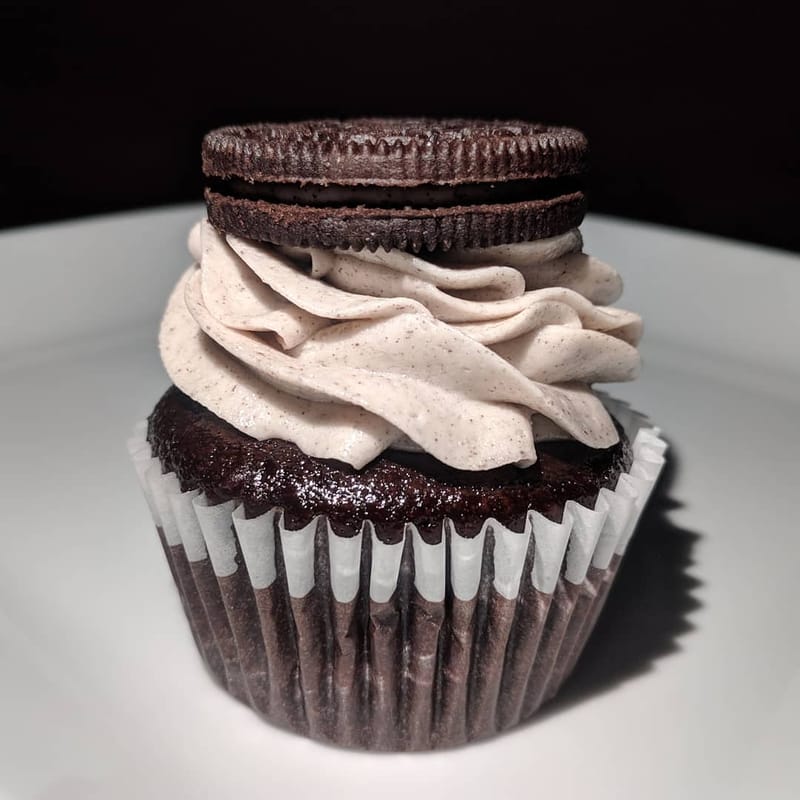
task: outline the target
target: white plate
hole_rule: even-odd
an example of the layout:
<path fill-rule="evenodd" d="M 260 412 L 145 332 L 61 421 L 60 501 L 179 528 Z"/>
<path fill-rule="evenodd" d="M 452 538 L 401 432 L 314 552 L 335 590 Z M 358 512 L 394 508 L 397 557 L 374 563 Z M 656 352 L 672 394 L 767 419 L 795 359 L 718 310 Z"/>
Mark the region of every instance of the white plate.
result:
<path fill-rule="evenodd" d="M 167 383 L 155 350 L 156 324 L 169 289 L 187 263 L 184 236 L 201 209 L 193 206 L 12 231 L 0 235 L 0 503 L 0 793 L 14 799 L 335 797 L 530 797 L 655 798 L 800 797 L 800 628 L 798 624 L 800 403 L 800 257 L 710 238 L 596 217 L 583 226 L 588 250 L 618 266 L 627 282 L 623 306 L 642 312 L 648 326 L 643 379 L 611 390 L 653 416 L 672 443 L 672 464 L 630 552 L 598 633 L 563 697 L 534 723 L 491 741 L 451 752 L 417 755 L 369 755 L 321 746 L 271 728 L 212 684 L 197 655 L 123 445 L 131 424 L 146 415 Z"/>

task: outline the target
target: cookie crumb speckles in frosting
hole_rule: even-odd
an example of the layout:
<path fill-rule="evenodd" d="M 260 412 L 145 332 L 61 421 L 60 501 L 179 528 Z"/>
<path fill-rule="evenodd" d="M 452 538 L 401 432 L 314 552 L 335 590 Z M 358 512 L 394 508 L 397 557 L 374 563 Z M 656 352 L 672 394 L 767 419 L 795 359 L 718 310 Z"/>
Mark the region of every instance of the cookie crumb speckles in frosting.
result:
<path fill-rule="evenodd" d="M 513 463 L 524 465 L 535 461 L 534 431 L 571 437 L 593 448 L 608 448 L 619 439 L 613 423 L 589 384 L 634 379 L 638 373 L 641 320 L 636 314 L 609 306 L 621 293 L 620 276 L 609 266 L 583 253 L 577 229 L 549 239 L 422 257 L 399 251 L 363 251 L 284 248 L 220 233 L 205 220 L 191 232 L 189 245 L 196 263 L 182 276 L 169 301 L 161 327 L 160 346 L 165 366 L 175 386 L 241 431 L 257 439 L 280 438 L 292 441 L 311 457 L 334 458 L 360 468 L 391 446 L 421 449 L 446 464 L 463 470 L 483 470 Z"/>

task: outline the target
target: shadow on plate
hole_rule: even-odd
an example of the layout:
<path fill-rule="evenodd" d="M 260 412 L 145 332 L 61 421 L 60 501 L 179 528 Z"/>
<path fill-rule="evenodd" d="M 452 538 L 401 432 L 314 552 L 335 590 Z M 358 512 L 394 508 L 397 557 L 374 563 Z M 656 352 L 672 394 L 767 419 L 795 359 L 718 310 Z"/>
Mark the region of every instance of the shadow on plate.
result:
<path fill-rule="evenodd" d="M 597 625 L 572 674 L 556 697 L 529 722 L 534 724 L 563 709 L 649 671 L 657 660 L 681 650 L 681 636 L 695 628 L 687 617 L 702 604 L 692 595 L 701 582 L 688 573 L 693 563 L 693 550 L 700 537 L 698 533 L 676 526 L 669 518 L 669 513 L 683 505 L 671 497 L 671 490 L 679 465 L 672 445 L 668 451 L 666 464 L 628 549 Z"/>

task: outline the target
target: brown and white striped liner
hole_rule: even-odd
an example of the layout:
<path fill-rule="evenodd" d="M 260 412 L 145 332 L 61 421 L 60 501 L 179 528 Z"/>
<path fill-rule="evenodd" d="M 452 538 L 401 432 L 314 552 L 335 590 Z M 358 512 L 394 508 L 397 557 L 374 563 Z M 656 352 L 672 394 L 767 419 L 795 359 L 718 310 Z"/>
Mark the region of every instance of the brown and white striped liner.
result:
<path fill-rule="evenodd" d="M 338 537 L 323 516 L 299 530 L 286 530 L 280 508 L 249 520 L 235 501 L 212 506 L 200 491 L 181 492 L 177 477 L 152 457 L 142 422 L 128 444 L 198 648 L 213 675 L 231 693 L 272 722 L 313 738 L 351 747 L 381 750 L 420 750 L 457 745 L 510 727 L 532 715 L 542 703 L 554 696 L 575 665 L 602 608 L 628 542 L 664 462 L 665 445 L 658 432 L 624 404 L 606 401 L 633 441 L 634 462 L 612 491 L 602 489 L 593 509 L 568 501 L 560 524 L 530 511 L 523 533 L 513 532 L 490 517 L 475 538 L 462 537 L 451 522 L 445 519 L 440 544 L 426 544 L 412 523 L 406 525 L 403 542 L 383 544 L 369 521 L 356 537 Z"/>

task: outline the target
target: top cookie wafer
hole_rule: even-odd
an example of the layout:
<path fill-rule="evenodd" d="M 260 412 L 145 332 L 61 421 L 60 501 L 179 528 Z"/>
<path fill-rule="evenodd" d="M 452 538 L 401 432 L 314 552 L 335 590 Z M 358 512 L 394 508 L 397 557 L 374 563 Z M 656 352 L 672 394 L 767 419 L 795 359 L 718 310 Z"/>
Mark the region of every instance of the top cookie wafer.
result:
<path fill-rule="evenodd" d="M 283 124 L 264 123 L 221 128 L 208 133 L 203 142 L 203 169 L 207 179 L 206 198 L 211 221 L 222 230 L 265 241 L 311 247 L 396 248 L 415 251 L 490 246 L 557 235 L 579 224 L 585 211 L 580 179 L 584 172 L 587 147 L 584 135 L 573 129 L 523 122 L 408 119 L 404 120 L 360 119 L 343 121 L 326 120 Z"/>

